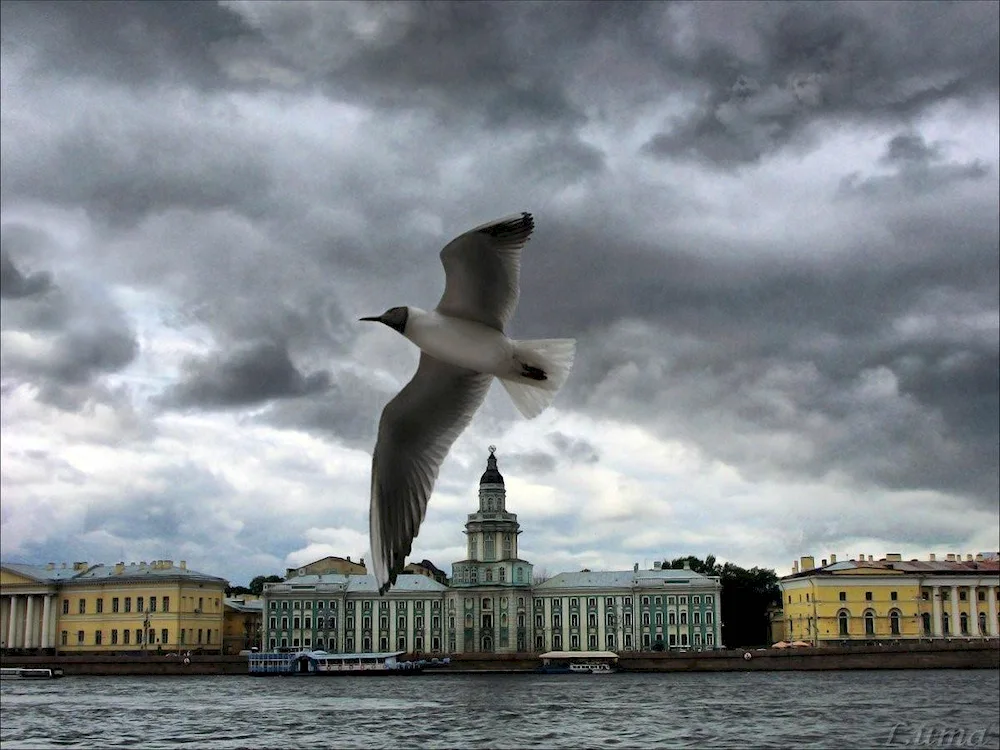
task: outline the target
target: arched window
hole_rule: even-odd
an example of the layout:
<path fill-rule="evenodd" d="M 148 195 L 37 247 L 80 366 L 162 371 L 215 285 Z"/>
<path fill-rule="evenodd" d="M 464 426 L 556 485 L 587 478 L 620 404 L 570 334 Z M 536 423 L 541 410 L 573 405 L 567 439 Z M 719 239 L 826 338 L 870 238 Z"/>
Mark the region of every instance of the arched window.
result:
<path fill-rule="evenodd" d="M 875 636 L 875 613 L 871 610 L 866 610 L 864 614 L 865 632 L 866 636 Z"/>
<path fill-rule="evenodd" d="M 926 636 L 930 636 L 932 632 L 931 615 L 930 613 L 922 613 L 922 620 L 923 634 Z"/>
<path fill-rule="evenodd" d="M 960 615 L 960 633 L 963 635 L 969 635 L 969 619 L 967 613 L 963 612 Z"/>
<path fill-rule="evenodd" d="M 987 630 L 987 616 L 985 612 L 980 612 L 978 617 L 979 623 L 979 635 L 986 635 L 988 631 Z"/>
<path fill-rule="evenodd" d="M 900 621 L 901 613 L 895 609 L 890 612 L 890 630 L 891 634 L 897 636 L 901 634 Z"/>
<path fill-rule="evenodd" d="M 849 636 L 849 612 L 846 610 L 841 610 L 838 614 L 839 631 L 839 635 L 843 637 Z"/>

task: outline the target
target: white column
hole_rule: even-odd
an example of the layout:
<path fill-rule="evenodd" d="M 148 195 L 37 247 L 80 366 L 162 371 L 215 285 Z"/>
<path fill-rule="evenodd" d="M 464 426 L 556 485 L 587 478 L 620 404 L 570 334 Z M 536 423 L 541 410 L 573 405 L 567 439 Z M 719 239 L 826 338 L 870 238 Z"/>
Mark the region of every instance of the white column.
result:
<path fill-rule="evenodd" d="M 977 597 L 977 587 L 974 585 L 969 587 L 969 627 L 970 635 L 975 636 L 979 636 L 978 608 Z"/>
<path fill-rule="evenodd" d="M 29 594 L 26 599 L 26 614 L 24 626 L 24 648 L 32 648 L 34 644 L 33 639 L 34 597 Z"/>
<path fill-rule="evenodd" d="M 991 583 L 988 588 L 987 593 L 988 611 L 987 628 L 988 634 L 992 637 L 996 637 L 998 634 L 997 609 L 997 598 L 996 587 Z"/>
<path fill-rule="evenodd" d="M 52 608 L 51 606 L 53 595 L 47 593 L 44 599 L 42 621 L 42 630 L 40 640 L 41 648 L 46 649 L 52 647 L 51 638 L 51 613 Z"/>
<path fill-rule="evenodd" d="M 951 587 L 951 624 L 950 628 L 952 636 L 961 635 L 960 624 L 959 599 L 959 588 L 956 584 Z"/>
<path fill-rule="evenodd" d="M 6 645 L 9 648 L 15 648 L 17 644 L 16 614 L 18 597 L 14 595 L 10 595 L 10 600 L 8 618 L 8 623 Z"/>
<path fill-rule="evenodd" d="M 933 584 L 931 597 L 932 599 L 932 636 L 940 638 L 943 634 L 943 624 L 941 598 L 941 587 Z"/>

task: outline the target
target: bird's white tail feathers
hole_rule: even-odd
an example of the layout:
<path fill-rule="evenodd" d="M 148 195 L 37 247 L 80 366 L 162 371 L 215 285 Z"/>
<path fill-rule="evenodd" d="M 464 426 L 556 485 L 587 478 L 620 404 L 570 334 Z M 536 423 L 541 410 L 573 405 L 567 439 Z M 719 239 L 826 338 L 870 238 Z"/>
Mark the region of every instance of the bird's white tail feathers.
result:
<path fill-rule="evenodd" d="M 530 419 L 536 417 L 551 404 L 556 394 L 568 378 L 575 356 L 576 341 L 572 339 L 550 339 L 542 340 L 514 341 L 514 360 L 536 373 L 540 370 L 544 375 L 544 379 L 516 373 L 500 379 L 515 405 L 524 417 Z"/>

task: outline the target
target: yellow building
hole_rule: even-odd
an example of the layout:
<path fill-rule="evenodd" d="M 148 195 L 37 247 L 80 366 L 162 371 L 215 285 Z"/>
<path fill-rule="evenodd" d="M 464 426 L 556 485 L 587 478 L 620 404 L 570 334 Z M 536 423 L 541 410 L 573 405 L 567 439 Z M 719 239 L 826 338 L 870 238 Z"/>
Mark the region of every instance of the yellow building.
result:
<path fill-rule="evenodd" d="M 261 649 L 263 601 L 259 596 L 246 595 L 236 598 L 224 598 L 224 619 L 223 652 L 227 654 L 239 654 L 242 650 Z"/>
<path fill-rule="evenodd" d="M 111 565 L 77 563 L 71 566 L 0 564 L 0 638 L 5 649 L 72 654 L 199 650 L 210 653 L 222 652 L 223 600 L 227 580 L 188 569 L 184 560 L 176 567 L 171 560 Z"/>
<path fill-rule="evenodd" d="M 1000 563 L 995 555 L 948 555 L 941 561 L 932 554 L 928 560 L 903 560 L 900 554 L 889 554 L 876 561 L 870 555 L 838 562 L 835 554 L 816 567 L 814 557 L 804 557 L 793 563 L 793 573 L 779 580 L 782 596 L 782 614 L 772 620 L 772 630 L 790 641 L 803 641 L 816 645 L 839 643 L 944 638 L 997 638 L 1000 627 L 998 620 L 998 589 L 1000 585 Z"/>

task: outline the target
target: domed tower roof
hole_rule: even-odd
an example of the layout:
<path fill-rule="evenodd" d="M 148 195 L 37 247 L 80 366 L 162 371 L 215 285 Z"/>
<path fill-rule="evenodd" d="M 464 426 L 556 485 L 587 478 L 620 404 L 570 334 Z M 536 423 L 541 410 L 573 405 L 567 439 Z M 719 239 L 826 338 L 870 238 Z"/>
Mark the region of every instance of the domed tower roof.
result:
<path fill-rule="evenodd" d="M 495 455 L 496 447 L 491 445 L 489 448 L 489 456 L 487 462 L 487 468 L 480 480 L 480 485 L 493 484 L 504 485 L 504 480 L 497 467 L 497 462 Z"/>

